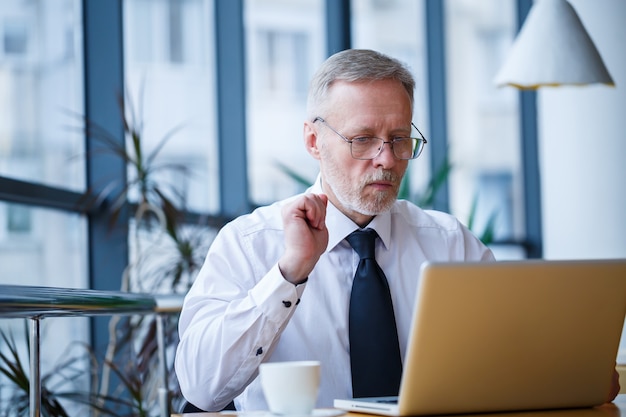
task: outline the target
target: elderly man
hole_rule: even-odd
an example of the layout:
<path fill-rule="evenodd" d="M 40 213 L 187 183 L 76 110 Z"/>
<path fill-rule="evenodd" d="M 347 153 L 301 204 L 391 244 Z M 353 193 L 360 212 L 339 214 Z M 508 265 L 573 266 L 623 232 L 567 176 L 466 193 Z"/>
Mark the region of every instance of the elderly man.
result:
<path fill-rule="evenodd" d="M 320 174 L 315 184 L 307 192 L 258 209 L 231 222 L 222 229 L 211 246 L 204 265 L 185 300 L 180 319 L 180 337 L 175 366 L 184 398 L 202 410 L 220 410 L 233 399 L 238 410 L 267 409 L 257 376 L 260 363 L 269 361 L 316 360 L 323 361 L 318 407 L 331 407 L 334 398 L 368 395 L 369 391 L 384 394 L 396 394 L 419 280 L 420 266 L 426 261 L 493 261 L 493 254 L 456 219 L 445 213 L 424 210 L 407 201 L 397 200 L 400 184 L 410 160 L 417 158 L 427 141 L 412 123 L 415 79 L 403 64 L 378 52 L 367 50 L 347 50 L 331 56 L 314 75 L 310 87 L 304 131 L 304 148 L 319 162 Z M 370 387 L 360 361 L 382 365 L 372 373 L 384 386 Z M 368 277 L 375 271 L 375 290 L 361 288 L 360 277 Z M 375 256 L 361 253 L 362 245 L 375 247 Z M 365 334 L 378 335 L 374 342 L 358 339 Z"/>

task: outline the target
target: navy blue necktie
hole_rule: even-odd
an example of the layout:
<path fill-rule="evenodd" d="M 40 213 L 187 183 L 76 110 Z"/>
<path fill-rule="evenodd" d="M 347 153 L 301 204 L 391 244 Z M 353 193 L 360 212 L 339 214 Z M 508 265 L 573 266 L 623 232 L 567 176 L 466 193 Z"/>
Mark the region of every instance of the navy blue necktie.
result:
<path fill-rule="evenodd" d="M 349 334 L 352 377 L 353 397 L 392 396 L 398 395 L 402 370 L 402 366 L 394 312 L 387 279 L 375 259 L 375 241 L 378 235 L 373 229 L 353 231 L 346 239 L 359 256 L 360 260 L 355 275 L 351 294 L 349 314 Z"/>

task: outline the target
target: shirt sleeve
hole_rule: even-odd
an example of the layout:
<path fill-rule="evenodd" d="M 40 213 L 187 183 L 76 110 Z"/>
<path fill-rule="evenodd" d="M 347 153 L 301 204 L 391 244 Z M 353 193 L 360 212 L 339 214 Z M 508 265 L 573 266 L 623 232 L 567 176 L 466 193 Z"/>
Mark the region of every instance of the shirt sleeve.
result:
<path fill-rule="evenodd" d="M 179 322 L 180 341 L 176 352 L 175 367 L 181 390 L 185 398 L 196 406 L 208 411 L 219 411 L 241 392 L 256 377 L 259 364 L 271 353 L 276 342 L 295 310 L 306 284 L 295 286 L 284 279 L 276 263 L 267 267 L 255 257 L 253 246 L 239 235 L 236 228 L 226 226 L 218 235 L 213 243 L 201 270 L 185 299 Z"/>
<path fill-rule="evenodd" d="M 496 261 L 493 252 L 476 236 L 466 227 L 459 223 L 460 229 L 463 236 L 464 245 L 464 261 Z"/>

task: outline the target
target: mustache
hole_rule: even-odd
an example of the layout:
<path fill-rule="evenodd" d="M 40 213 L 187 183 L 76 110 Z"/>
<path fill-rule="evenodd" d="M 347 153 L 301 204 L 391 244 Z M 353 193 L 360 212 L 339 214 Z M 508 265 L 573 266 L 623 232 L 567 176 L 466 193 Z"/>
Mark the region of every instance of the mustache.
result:
<path fill-rule="evenodd" d="M 379 181 L 383 181 L 397 183 L 401 180 L 401 177 L 394 173 L 393 171 L 382 170 L 367 176 L 363 179 L 363 183 L 367 183 Z"/>

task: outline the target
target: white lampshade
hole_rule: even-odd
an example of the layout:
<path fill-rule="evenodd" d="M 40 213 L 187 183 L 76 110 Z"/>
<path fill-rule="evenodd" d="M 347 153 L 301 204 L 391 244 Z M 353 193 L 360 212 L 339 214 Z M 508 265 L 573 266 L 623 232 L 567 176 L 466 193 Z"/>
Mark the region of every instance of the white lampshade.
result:
<path fill-rule="evenodd" d="M 535 0 L 519 34 L 513 45 L 505 62 L 494 81 L 497 86 L 509 85 L 522 89 L 535 89 L 542 86 L 577 85 L 600 83 L 614 86 L 614 81 L 606 68 L 600 55 L 572 6 L 565 0 Z"/>

